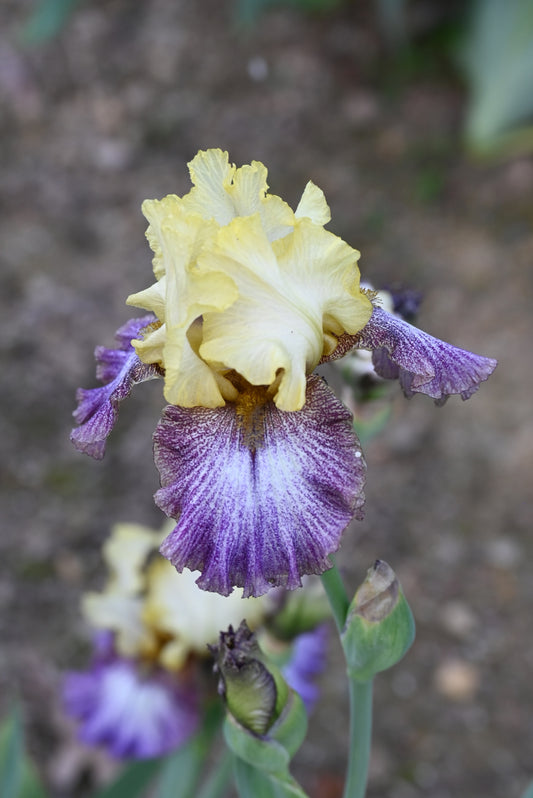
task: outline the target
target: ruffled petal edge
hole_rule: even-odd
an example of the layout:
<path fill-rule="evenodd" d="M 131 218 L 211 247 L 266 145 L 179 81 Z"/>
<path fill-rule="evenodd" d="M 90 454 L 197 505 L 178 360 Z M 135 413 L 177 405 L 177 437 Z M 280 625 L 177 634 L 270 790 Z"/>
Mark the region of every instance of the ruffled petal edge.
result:
<path fill-rule="evenodd" d="M 436 404 L 443 405 L 450 395 L 460 395 L 463 400 L 470 398 L 478 389 L 480 384 L 488 379 L 496 367 L 498 361 L 456 347 L 432 336 L 379 307 L 375 307 L 370 320 L 358 334 L 340 336 L 337 347 L 332 354 L 324 358 L 322 362 L 340 358 L 355 348 L 373 351 L 372 359 L 376 373 L 386 379 L 398 379 L 405 395 L 410 397 L 417 393 L 423 393 L 434 399 Z"/>
<path fill-rule="evenodd" d="M 154 457 L 161 476 L 161 488 L 155 495 L 156 504 L 178 523 L 159 549 L 180 572 L 184 567 L 202 572 L 197 584 L 203 589 L 229 595 L 234 587 L 242 587 L 244 597 L 261 595 L 276 586 L 295 588 L 300 586 L 303 574 L 320 573 L 332 566 L 327 556 L 337 549 L 343 532 L 353 517 L 362 517 L 363 494 L 366 466 L 353 428 L 351 415 L 319 377 L 308 378 L 307 400 L 302 411 L 282 412 L 271 402 L 261 408 L 260 413 L 242 423 L 235 405 L 231 404 L 219 409 L 167 407 L 154 435 Z"/>
<path fill-rule="evenodd" d="M 130 342 L 154 321 L 154 316 L 150 315 L 128 321 L 118 330 L 115 337 L 119 345 L 117 349 L 109 349 L 100 346 L 95 349 L 95 356 L 97 363 L 96 374 L 98 379 L 105 383 L 103 387 L 91 389 L 78 389 L 76 396 L 78 407 L 72 414 L 79 426 L 71 431 L 70 439 L 77 450 L 99 460 L 103 458 L 107 439 L 114 426 L 118 413 L 119 405 L 130 393 L 135 384 L 163 376 L 158 366 L 141 362 Z"/>

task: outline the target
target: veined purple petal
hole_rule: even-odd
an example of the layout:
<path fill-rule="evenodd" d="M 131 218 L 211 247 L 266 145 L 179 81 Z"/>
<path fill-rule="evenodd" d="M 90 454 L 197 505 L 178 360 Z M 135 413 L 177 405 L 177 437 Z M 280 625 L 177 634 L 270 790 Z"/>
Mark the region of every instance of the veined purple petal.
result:
<path fill-rule="evenodd" d="M 381 377 L 388 379 L 398 379 L 406 396 L 410 397 L 415 393 L 424 393 L 433 398 L 437 404 L 443 404 L 449 395 L 459 394 L 465 401 L 477 390 L 481 382 L 487 380 L 497 365 L 497 361 L 453 346 L 433 337 L 377 306 L 367 324 L 356 336 L 343 335 L 339 339 L 339 345 L 332 355 L 324 360 L 338 359 L 353 348 L 373 350 L 373 362 L 375 370 Z"/>
<path fill-rule="evenodd" d="M 308 377 L 306 404 L 301 411 L 281 412 L 271 401 L 255 411 L 256 415 L 244 426 L 234 403 L 218 409 L 167 407 L 154 435 L 154 457 L 161 476 L 161 488 L 155 495 L 155 501 L 168 515 L 177 519 L 177 526 L 161 545 L 161 551 L 180 572 L 185 567 L 203 572 L 197 583 L 201 588 L 227 595 L 237 586 L 244 587 L 244 596 L 261 595 L 274 586 L 298 587 L 304 574 L 323 572 L 331 566 L 327 556 L 338 548 L 343 531 L 353 517 L 362 517 L 365 465 L 358 441 L 353 431 L 351 415 L 319 377 Z"/>
<path fill-rule="evenodd" d="M 291 688 L 298 692 L 304 702 L 308 712 L 312 710 L 319 696 L 319 689 L 316 683 L 317 678 L 324 669 L 326 661 L 328 629 L 326 625 L 320 625 L 313 630 L 299 635 L 295 638 L 290 659 L 282 668 L 283 675 Z"/>
<path fill-rule="evenodd" d="M 160 376 L 160 372 L 156 365 L 148 365 L 141 362 L 131 344 L 131 340 L 138 337 L 141 330 L 153 322 L 155 318 L 152 314 L 129 321 L 118 330 L 115 337 L 119 344 L 119 349 L 110 349 L 100 346 L 95 349 L 95 357 L 97 362 L 96 377 L 104 383 L 103 387 L 91 389 L 78 389 L 76 396 L 79 405 L 72 415 L 80 426 L 72 430 L 70 438 L 76 448 L 96 459 L 102 459 L 105 452 L 106 440 L 116 421 L 119 403 L 130 394 L 133 385 Z"/>
<path fill-rule="evenodd" d="M 139 759 L 157 757 L 175 750 L 187 740 L 196 730 L 199 718 L 195 695 L 190 690 L 190 686 L 181 685 L 169 674 L 156 670 L 148 675 L 142 675 L 134 661 L 119 658 L 103 663 L 95 663 L 91 669 L 85 672 L 74 672 L 67 674 L 64 684 L 63 696 L 66 712 L 80 723 L 79 736 L 86 744 L 104 746 L 112 756 L 121 759 Z"/>

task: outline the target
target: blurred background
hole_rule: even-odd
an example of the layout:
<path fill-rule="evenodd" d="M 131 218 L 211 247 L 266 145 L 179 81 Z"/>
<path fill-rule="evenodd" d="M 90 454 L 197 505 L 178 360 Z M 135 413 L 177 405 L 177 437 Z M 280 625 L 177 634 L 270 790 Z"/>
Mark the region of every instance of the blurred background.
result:
<path fill-rule="evenodd" d="M 138 521 L 159 529 L 163 518 L 150 499 L 159 484 L 151 456 L 151 436 L 161 409 L 161 384 L 146 383 L 125 406 L 101 464 L 76 453 L 68 439 L 76 387 L 96 386 L 92 353 L 96 344 L 111 345 L 115 329 L 132 316 L 123 299 L 152 282 L 141 200 L 189 190 L 186 162 L 202 147 L 226 148 L 237 166 L 257 158 L 268 166 L 271 190 L 295 205 L 309 178 L 324 190 L 332 211 L 331 230 L 362 251 L 362 275 L 376 286 L 405 286 L 424 293 L 418 324 L 432 334 L 500 361 L 494 377 L 466 404 L 455 397 L 442 409 L 421 395 L 407 403 L 397 388 L 389 427 L 365 447 L 368 467 L 366 518 L 346 532 L 338 559 L 352 593 L 376 557 L 386 559 L 398 574 L 417 620 L 417 641 L 403 662 L 377 680 L 373 755 L 368 798 L 518 797 L 533 776 L 532 605 L 533 438 L 531 365 L 533 261 L 533 3 L 529 0 L 454 2 L 446 0 L 234 0 L 42 0 L 3 0 L 0 11 L 0 169 L 1 351 L 0 718 L 16 693 L 22 698 L 29 750 L 54 796 L 72 798 L 113 770 L 105 758 L 86 752 L 76 742 L 57 700 L 62 671 L 87 664 L 88 634 L 78 614 L 80 591 L 103 584 L 100 545 L 116 521 Z M 311 719 L 309 740 L 295 760 L 295 772 L 312 797 L 341 796 L 346 752 L 346 685 L 339 651 L 333 642 L 320 706 Z"/>

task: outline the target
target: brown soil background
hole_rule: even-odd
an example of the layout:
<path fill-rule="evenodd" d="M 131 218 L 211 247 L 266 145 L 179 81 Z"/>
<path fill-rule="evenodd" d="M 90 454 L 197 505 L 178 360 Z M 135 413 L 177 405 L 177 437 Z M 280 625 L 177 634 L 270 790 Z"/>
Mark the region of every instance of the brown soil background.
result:
<path fill-rule="evenodd" d="M 524 157 L 488 164 L 469 161 L 460 142 L 466 92 L 450 71 L 430 58 L 407 75 L 384 49 L 370 3 L 355 3 L 318 18 L 283 9 L 269 12 L 253 30 L 236 30 L 229 2 L 166 0 L 86 2 L 57 39 L 44 46 L 23 49 L 15 38 L 31 2 L 4 0 L 0 14 L 0 158 L 1 358 L 0 715 L 16 690 L 23 699 L 30 749 L 55 796 L 73 798 L 85 768 L 105 776 L 106 762 L 89 758 L 73 743 L 56 698 L 61 672 L 86 662 L 88 637 L 77 610 L 81 591 L 102 581 L 99 546 L 116 520 L 135 520 L 159 527 L 162 517 L 150 500 L 159 483 L 151 457 L 151 436 L 161 409 L 160 384 L 142 386 L 124 408 L 102 464 L 75 453 L 68 440 L 76 386 L 94 386 L 92 352 L 96 343 L 110 344 L 115 329 L 131 316 L 123 297 L 150 283 L 150 259 L 140 201 L 188 190 L 186 163 L 200 147 L 222 147 L 238 165 L 258 158 L 268 166 L 271 190 L 295 204 L 309 177 L 324 189 L 333 213 L 330 228 L 362 251 L 361 272 L 376 285 L 395 282 L 424 291 L 419 324 L 431 333 L 500 360 L 496 374 L 468 403 L 455 398 L 439 410 L 424 396 L 407 403 L 396 390 L 392 420 L 385 433 L 366 447 L 368 474 L 366 520 L 347 531 L 339 555 L 348 585 L 354 590 L 375 558 L 385 558 L 398 573 L 417 619 L 417 641 L 404 661 L 377 680 L 374 745 L 368 798 L 477 798 L 518 798 L 533 774 L 532 504 L 533 428 L 531 405 L 533 160 Z M 310 738 L 295 761 L 295 771 L 312 797 L 340 797 L 346 751 L 346 687 L 337 645 L 333 642 L 321 706 L 311 719 Z"/>

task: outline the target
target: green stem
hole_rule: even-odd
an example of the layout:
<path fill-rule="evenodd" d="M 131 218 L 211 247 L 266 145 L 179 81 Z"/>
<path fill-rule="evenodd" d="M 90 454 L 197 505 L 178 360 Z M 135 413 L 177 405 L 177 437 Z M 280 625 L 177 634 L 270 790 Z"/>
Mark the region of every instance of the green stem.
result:
<path fill-rule="evenodd" d="M 364 798 L 366 789 L 371 746 L 372 722 L 372 703 L 373 679 L 363 682 L 350 677 L 349 682 L 350 706 L 350 751 L 347 775 L 344 792 L 344 798 Z"/>
<path fill-rule="evenodd" d="M 339 633 L 343 630 L 350 602 L 347 594 L 339 571 L 335 563 L 334 557 L 330 555 L 330 561 L 333 563 L 333 567 L 321 575 L 321 580 L 327 596 Z"/>
<path fill-rule="evenodd" d="M 350 740 L 348 769 L 343 798 L 364 798 L 366 790 L 371 743 L 372 723 L 372 697 L 373 679 L 364 682 L 349 676 L 350 716 Z M 341 577 L 333 557 L 330 557 L 334 567 L 322 574 L 321 578 L 339 633 L 343 631 L 350 602 Z"/>

